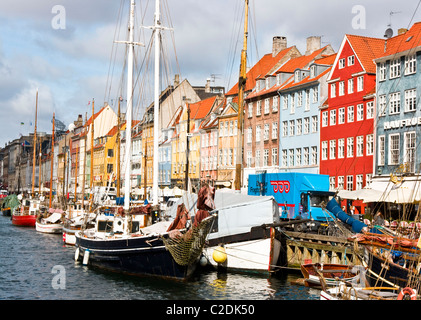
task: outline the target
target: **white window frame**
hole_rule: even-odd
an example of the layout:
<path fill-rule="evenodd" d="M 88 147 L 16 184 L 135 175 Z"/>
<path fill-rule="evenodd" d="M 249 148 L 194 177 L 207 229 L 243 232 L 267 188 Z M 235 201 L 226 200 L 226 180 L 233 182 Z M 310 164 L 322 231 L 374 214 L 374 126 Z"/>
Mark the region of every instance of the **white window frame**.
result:
<path fill-rule="evenodd" d="M 364 105 L 362 104 L 358 104 L 357 107 L 357 121 L 363 121 L 364 119 Z"/>
<path fill-rule="evenodd" d="M 329 143 L 329 159 L 332 160 L 336 159 L 336 140 L 330 140 Z"/>
<path fill-rule="evenodd" d="M 389 75 L 389 79 L 392 79 L 400 77 L 401 73 L 401 63 L 400 58 L 396 58 L 398 59 L 392 60 L 390 61 L 390 65 L 389 70 L 390 74 Z"/>
<path fill-rule="evenodd" d="M 351 123 L 354 122 L 355 118 L 354 111 L 354 106 L 348 106 L 347 109 L 347 123 Z"/>
<path fill-rule="evenodd" d="M 261 138 L 261 126 L 259 125 L 257 126 L 256 127 L 256 142 L 260 142 Z"/>
<path fill-rule="evenodd" d="M 338 109 L 338 124 L 344 124 L 345 122 L 345 107 L 342 107 Z"/>
<path fill-rule="evenodd" d="M 394 92 L 389 95 L 389 114 L 391 115 L 395 114 L 399 114 L 401 109 L 401 93 L 399 92 Z"/>
<path fill-rule="evenodd" d="M 328 111 L 323 111 L 322 114 L 322 127 L 327 127 L 328 125 Z"/>
<path fill-rule="evenodd" d="M 416 95 L 417 97 L 417 92 L 416 88 L 413 89 L 405 90 L 405 104 L 404 111 L 407 112 L 411 112 L 416 111 L 417 104 L 417 100 Z"/>
<path fill-rule="evenodd" d="M 339 139 L 338 140 L 338 159 L 341 159 L 345 157 L 345 139 L 343 138 Z"/>
<path fill-rule="evenodd" d="M 351 78 L 349 79 L 348 80 L 348 94 L 352 94 L 354 91 L 354 80 L 355 79 Z"/>
<path fill-rule="evenodd" d="M 373 119 L 374 117 L 374 101 L 371 101 L 366 103 L 366 118 L 369 119 Z"/>
<path fill-rule="evenodd" d="M 414 53 L 414 54 L 406 56 L 405 59 L 405 70 L 404 74 L 406 75 L 415 74 L 417 70 L 417 60 L 416 53 Z"/>
<path fill-rule="evenodd" d="M 374 135 L 372 134 L 370 134 L 366 136 L 366 155 L 368 156 L 372 156 L 374 153 Z"/>
<path fill-rule="evenodd" d="M 353 158 L 354 156 L 354 137 L 348 137 L 347 140 L 347 158 Z"/>
<path fill-rule="evenodd" d="M 388 139 L 389 137 L 388 150 L 388 164 L 391 165 L 398 165 L 400 162 L 400 135 L 401 134 L 398 133 L 394 134 L 389 134 Z M 397 141 L 394 141 L 394 138 L 397 138 Z"/>
<path fill-rule="evenodd" d="M 378 142 L 379 145 L 378 150 L 378 166 L 384 166 L 385 164 L 386 149 L 385 148 L 385 135 L 382 135 L 377 138 L 379 139 Z"/>
<path fill-rule="evenodd" d="M 361 157 L 364 156 L 364 136 L 357 136 L 356 140 L 357 146 L 357 150 L 356 155 L 357 157 Z"/>
<path fill-rule="evenodd" d="M 387 75 L 386 68 L 386 63 L 380 63 L 379 66 L 379 81 L 385 81 L 386 79 L 386 73 Z"/>
<path fill-rule="evenodd" d="M 338 94 L 339 96 L 343 96 L 345 93 L 345 83 L 346 82 L 342 81 L 340 82 L 339 83 L 339 90 Z"/>
<path fill-rule="evenodd" d="M 353 175 L 348 175 L 347 177 L 346 190 L 352 191 L 353 189 Z"/>
<path fill-rule="evenodd" d="M 359 76 L 357 79 L 357 92 L 360 92 L 364 90 L 364 76 Z"/>
<path fill-rule="evenodd" d="M 328 141 L 322 141 L 322 160 L 328 160 Z"/>

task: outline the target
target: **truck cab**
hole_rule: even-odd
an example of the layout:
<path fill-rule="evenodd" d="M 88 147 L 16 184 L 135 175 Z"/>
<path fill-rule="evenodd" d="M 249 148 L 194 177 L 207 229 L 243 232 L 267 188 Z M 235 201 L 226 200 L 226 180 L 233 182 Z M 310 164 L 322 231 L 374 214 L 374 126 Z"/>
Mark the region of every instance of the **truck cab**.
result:
<path fill-rule="evenodd" d="M 310 231 L 321 232 L 329 226 L 329 222 L 333 222 L 334 218 L 328 211 L 322 208 L 322 203 L 326 204 L 335 193 L 329 191 L 329 176 L 325 175 L 302 173 L 291 173 L 262 173 L 249 175 L 248 194 L 257 196 L 262 195 L 266 196 L 270 195 L 274 197 L 279 206 L 280 212 L 280 219 L 285 221 L 297 219 L 311 219 L 312 221 L 306 223 L 293 225 L 296 231 Z"/>

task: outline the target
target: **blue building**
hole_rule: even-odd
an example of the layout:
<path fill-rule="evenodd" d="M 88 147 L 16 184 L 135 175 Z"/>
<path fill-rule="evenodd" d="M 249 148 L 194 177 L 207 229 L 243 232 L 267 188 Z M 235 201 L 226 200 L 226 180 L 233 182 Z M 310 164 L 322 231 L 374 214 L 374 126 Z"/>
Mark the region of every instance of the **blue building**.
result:
<path fill-rule="evenodd" d="M 421 149 L 419 145 L 421 138 L 421 132 L 419 128 L 421 124 L 421 109 L 418 103 L 420 92 L 419 85 L 421 81 L 421 72 L 418 67 L 421 61 L 421 23 L 415 23 L 410 30 L 400 29 L 398 35 L 387 39 L 383 54 L 375 60 L 377 69 L 376 80 L 376 113 L 377 117 L 376 132 L 376 150 L 374 168 L 373 188 L 384 190 L 391 180 L 395 182 L 402 181 L 403 177 L 407 181 L 413 180 L 420 170 L 421 156 Z"/>

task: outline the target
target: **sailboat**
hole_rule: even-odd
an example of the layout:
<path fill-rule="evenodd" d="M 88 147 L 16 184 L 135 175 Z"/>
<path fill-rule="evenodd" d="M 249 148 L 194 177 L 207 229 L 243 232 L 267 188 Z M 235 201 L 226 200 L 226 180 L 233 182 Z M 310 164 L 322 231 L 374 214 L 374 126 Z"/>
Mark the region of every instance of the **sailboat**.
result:
<path fill-rule="evenodd" d="M 99 212 L 94 228 L 86 228 L 76 233 L 76 243 L 75 260 L 87 265 L 121 273 L 140 276 L 145 275 L 185 280 L 191 276 L 195 269 L 213 221 L 213 214 L 200 220 L 196 217 L 194 226 L 186 229 L 188 212 L 181 207 L 177 222 L 161 221 L 150 225 L 150 204 L 145 207 L 139 207 L 134 210 L 130 210 L 130 164 L 133 87 L 134 22 L 134 13 L 135 1 L 131 0 L 129 30 L 129 41 L 124 42 L 129 46 L 128 55 L 127 107 L 126 122 L 126 152 L 125 195 L 123 207 L 112 208 L 108 211 Z M 159 0 L 157 0 L 155 10 L 155 24 L 154 28 L 155 44 L 155 73 L 154 136 L 154 154 L 158 155 L 158 122 L 159 100 L 159 56 L 160 32 L 161 28 Z M 158 157 L 154 156 L 154 205 L 158 204 Z"/>
<path fill-rule="evenodd" d="M 23 199 L 22 193 L 18 195 L 18 199 L 21 203 L 13 209 L 12 216 L 12 224 L 17 226 L 30 227 L 35 227 L 37 215 L 41 212 L 41 199 L 35 199 L 34 187 L 35 183 L 35 172 L 36 158 L 37 124 L 38 95 L 38 89 L 36 95 L 36 101 L 35 122 L 33 144 L 33 157 L 32 180 L 32 197 L 28 199 Z"/>

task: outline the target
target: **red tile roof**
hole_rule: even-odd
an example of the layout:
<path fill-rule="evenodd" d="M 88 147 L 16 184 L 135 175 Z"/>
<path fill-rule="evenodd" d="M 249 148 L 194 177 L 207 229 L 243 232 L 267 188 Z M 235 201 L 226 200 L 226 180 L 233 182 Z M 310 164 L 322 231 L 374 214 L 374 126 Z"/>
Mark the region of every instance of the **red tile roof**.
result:
<path fill-rule="evenodd" d="M 386 48 L 382 50 L 382 54 L 376 57 L 379 58 L 394 55 L 394 54 L 407 51 L 414 48 L 421 46 L 421 22 L 417 22 L 406 32 L 386 40 Z"/>
<path fill-rule="evenodd" d="M 308 55 L 304 55 L 293 59 L 291 59 L 282 66 L 276 73 L 282 73 L 280 72 L 289 73 L 293 73 L 296 69 L 300 68 L 304 68 L 310 63 L 319 55 L 325 50 L 327 46 L 326 46 Z"/>
<path fill-rule="evenodd" d="M 189 105 L 190 109 L 190 119 L 202 119 L 207 115 L 208 115 L 212 108 L 218 96 L 214 96 Z"/>
<path fill-rule="evenodd" d="M 376 65 L 373 60 L 381 56 L 384 51 L 385 39 L 366 37 L 354 35 L 345 35 L 365 71 L 369 73 L 376 73 Z"/>
<path fill-rule="evenodd" d="M 251 90 L 255 87 L 256 83 L 256 79 L 261 76 L 264 76 L 294 47 L 290 47 L 280 51 L 274 58 L 271 53 L 265 55 L 247 72 L 246 77 L 247 77 L 245 90 L 246 92 Z M 226 94 L 226 96 L 234 95 L 238 94 L 238 81 Z"/>

